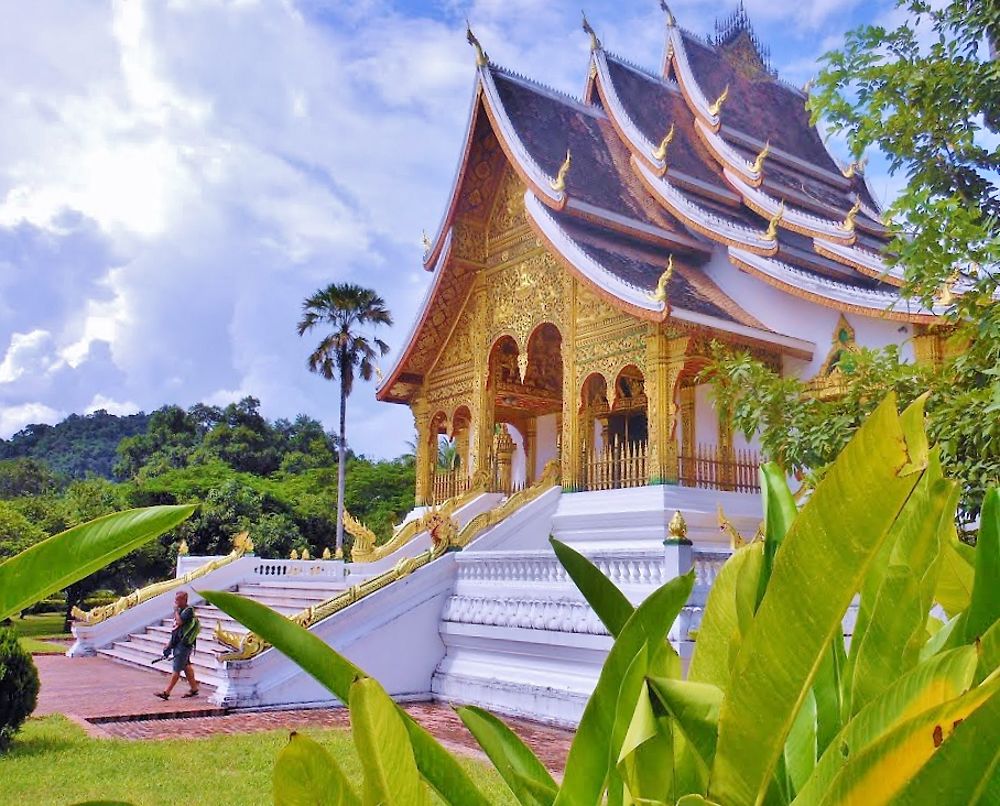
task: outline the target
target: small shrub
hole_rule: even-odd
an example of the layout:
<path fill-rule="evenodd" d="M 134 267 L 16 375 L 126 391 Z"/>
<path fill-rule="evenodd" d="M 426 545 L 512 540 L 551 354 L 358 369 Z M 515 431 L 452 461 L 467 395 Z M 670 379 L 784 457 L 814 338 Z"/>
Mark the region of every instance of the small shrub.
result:
<path fill-rule="evenodd" d="M 0 631 L 0 752 L 6 750 L 14 736 L 25 720 L 35 710 L 39 689 L 39 677 L 31 656 L 18 642 L 16 633 L 11 629 L 3 627 Z"/>

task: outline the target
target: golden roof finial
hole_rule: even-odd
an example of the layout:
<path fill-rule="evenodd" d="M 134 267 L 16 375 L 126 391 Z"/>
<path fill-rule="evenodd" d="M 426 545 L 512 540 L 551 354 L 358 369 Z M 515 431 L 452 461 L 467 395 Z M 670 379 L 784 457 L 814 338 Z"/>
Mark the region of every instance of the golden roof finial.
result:
<path fill-rule="evenodd" d="M 669 6 L 665 1 L 666 0 L 661 0 L 660 5 L 661 9 L 665 12 L 667 25 L 670 27 L 675 27 L 676 21 L 674 16 Z"/>
<path fill-rule="evenodd" d="M 665 161 L 667 150 L 675 135 L 675 124 L 672 122 L 670 128 L 653 153 L 653 157 L 659 161 Z"/>
<path fill-rule="evenodd" d="M 430 238 L 426 230 L 422 230 L 421 240 L 423 248 L 425 253 L 430 252 L 432 247 L 432 243 Z"/>
<path fill-rule="evenodd" d="M 960 272 L 954 271 L 941 287 L 935 297 L 935 302 L 940 305 L 945 306 L 950 306 L 955 302 L 956 298 L 954 291 L 960 276 Z"/>
<path fill-rule="evenodd" d="M 730 539 L 730 549 L 735 550 L 746 544 L 747 542 L 735 527 L 725 514 L 721 504 L 717 504 L 717 518 L 720 531 L 728 535 Z"/>
<path fill-rule="evenodd" d="M 752 166 L 753 171 L 758 174 L 762 171 L 764 160 L 769 156 L 771 149 L 770 142 L 768 139 L 762 149 L 758 154 Z"/>
<path fill-rule="evenodd" d="M 853 232 L 855 228 L 855 220 L 861 208 L 861 200 L 859 195 L 854 204 L 850 209 L 847 214 L 844 221 L 841 226 L 841 229 L 847 232 Z"/>
<path fill-rule="evenodd" d="M 687 525 L 683 516 L 679 510 L 676 510 L 668 524 L 668 538 L 674 540 L 687 540 Z"/>
<path fill-rule="evenodd" d="M 489 58 L 483 49 L 479 41 L 473 32 L 467 19 L 467 40 L 469 44 L 473 46 L 476 52 L 476 64 L 480 67 L 485 66 L 489 64 Z"/>
<path fill-rule="evenodd" d="M 570 168 L 571 162 L 571 151 L 567 149 L 565 160 L 560 167 L 555 180 L 551 181 L 550 185 L 553 190 L 557 192 L 561 192 L 565 191 L 566 185 L 566 176 Z"/>
<path fill-rule="evenodd" d="M 383 372 L 377 363 L 374 367 L 374 372 L 378 381 L 381 382 L 384 378 Z"/>
<path fill-rule="evenodd" d="M 730 89 L 728 83 L 718 98 L 710 105 L 708 110 L 710 115 L 714 117 L 718 116 L 724 104 L 728 97 Z"/>
<path fill-rule="evenodd" d="M 785 213 L 785 202 L 782 198 L 780 205 L 772 218 L 770 219 L 768 227 L 764 234 L 764 238 L 768 240 L 776 240 L 778 232 L 778 225 L 783 218 Z"/>
<path fill-rule="evenodd" d="M 659 278 L 656 288 L 653 294 L 649 295 L 652 300 L 667 305 L 668 299 L 667 287 L 674 270 L 673 254 L 670 254 L 666 268 Z"/>
<path fill-rule="evenodd" d="M 853 177 L 857 174 L 863 174 L 867 161 L 867 157 L 860 160 L 852 162 L 844 169 L 841 171 L 844 177 L 849 179 Z"/>
<path fill-rule="evenodd" d="M 582 12 L 582 30 L 590 36 L 590 49 L 592 52 L 601 49 L 602 45 L 594 30 L 587 19 L 585 12 Z"/>

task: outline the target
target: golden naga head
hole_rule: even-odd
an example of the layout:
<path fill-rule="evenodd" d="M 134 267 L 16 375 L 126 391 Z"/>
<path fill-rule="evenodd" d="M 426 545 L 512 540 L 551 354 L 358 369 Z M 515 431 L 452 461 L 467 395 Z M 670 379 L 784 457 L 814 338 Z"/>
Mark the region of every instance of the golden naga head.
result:
<path fill-rule="evenodd" d="M 593 52 L 601 49 L 602 45 L 594 30 L 587 19 L 585 12 L 582 12 L 582 30 L 590 36 L 590 50 Z"/>
<path fill-rule="evenodd" d="M 672 122 L 670 128 L 657 147 L 653 152 L 653 157 L 659 161 L 665 162 L 667 150 L 675 135 L 675 124 Z"/>
<path fill-rule="evenodd" d="M 718 98 L 710 105 L 708 110 L 710 115 L 714 117 L 718 116 L 724 104 L 728 98 L 730 89 L 728 83 Z"/>
<path fill-rule="evenodd" d="M 855 229 L 855 220 L 861 208 L 861 200 L 859 195 L 855 201 L 854 205 L 850 209 L 847 214 L 844 221 L 841 226 L 841 229 L 847 232 L 853 232 Z"/>
<path fill-rule="evenodd" d="M 233 551 L 241 555 L 249 553 L 254 550 L 254 545 L 249 536 L 249 532 L 243 531 L 234 536 L 232 544 L 233 546 Z"/>
<path fill-rule="evenodd" d="M 852 178 L 857 174 L 863 174 L 865 168 L 867 163 L 867 157 L 860 160 L 852 162 L 845 168 L 842 171 L 843 176 L 848 179 Z"/>
<path fill-rule="evenodd" d="M 755 173 L 760 174 L 763 168 L 764 161 L 769 155 L 771 151 L 770 141 L 768 140 L 756 157 L 751 167 L 752 171 Z"/>
<path fill-rule="evenodd" d="M 665 270 L 660 276 L 654 293 L 650 295 L 651 299 L 666 305 L 668 301 L 668 296 L 667 287 L 672 276 L 674 269 L 673 254 L 668 257 L 668 262 Z"/>
<path fill-rule="evenodd" d="M 956 270 L 949 277 L 936 294 L 935 299 L 936 303 L 943 306 L 949 306 L 953 304 L 957 298 L 954 292 L 961 274 Z"/>
<path fill-rule="evenodd" d="M 480 67 L 485 66 L 489 64 L 489 58 L 471 28 L 469 21 L 467 19 L 467 41 L 476 50 L 476 64 Z"/>
<path fill-rule="evenodd" d="M 551 181 L 550 185 L 553 190 L 557 192 L 564 192 L 566 187 L 566 177 L 571 165 L 571 151 L 567 149 L 565 160 L 560 167 L 555 180 Z"/>
<path fill-rule="evenodd" d="M 772 219 L 771 217 L 768 227 L 764 234 L 764 239 L 773 241 L 777 239 L 778 229 L 779 224 L 783 218 L 785 213 L 785 202 L 783 198 L 780 204 Z"/>
<path fill-rule="evenodd" d="M 660 6 L 666 16 L 666 23 L 668 27 L 676 27 L 676 20 L 668 4 L 663 0 L 660 1 Z"/>

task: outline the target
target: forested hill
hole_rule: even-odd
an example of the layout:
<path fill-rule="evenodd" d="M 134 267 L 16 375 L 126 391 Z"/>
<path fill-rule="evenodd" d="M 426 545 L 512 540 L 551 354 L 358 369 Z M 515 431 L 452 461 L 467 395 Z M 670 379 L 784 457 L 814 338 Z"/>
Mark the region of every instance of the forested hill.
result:
<path fill-rule="evenodd" d="M 0 439 L 0 459 L 31 457 L 45 462 L 52 471 L 74 478 L 83 478 L 89 474 L 110 478 L 117 458 L 117 446 L 122 439 L 146 433 L 150 416 L 142 412 L 122 417 L 99 410 L 87 415 L 72 415 L 56 425 L 31 424 L 7 440 Z"/>

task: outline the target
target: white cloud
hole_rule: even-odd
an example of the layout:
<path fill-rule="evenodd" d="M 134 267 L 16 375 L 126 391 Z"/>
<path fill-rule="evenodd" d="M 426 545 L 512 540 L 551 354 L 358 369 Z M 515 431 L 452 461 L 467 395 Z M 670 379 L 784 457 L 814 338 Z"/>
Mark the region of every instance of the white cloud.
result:
<path fill-rule="evenodd" d="M 141 409 L 137 404 L 131 401 L 118 401 L 100 394 L 96 394 L 88 406 L 84 409 L 84 413 L 91 414 L 99 410 L 104 410 L 110 414 L 122 416 L 136 413 Z"/>
<path fill-rule="evenodd" d="M 31 402 L 9 407 L 0 407 L 0 438 L 8 438 L 28 425 L 41 423 L 54 424 L 67 416 L 66 412 L 59 411 L 49 406 L 39 402 Z"/>
<path fill-rule="evenodd" d="M 37 374 L 47 372 L 53 364 L 52 351 L 52 334 L 45 330 L 37 329 L 27 333 L 13 333 L 2 362 L 0 362 L 0 384 L 11 384 L 26 374 Z"/>

